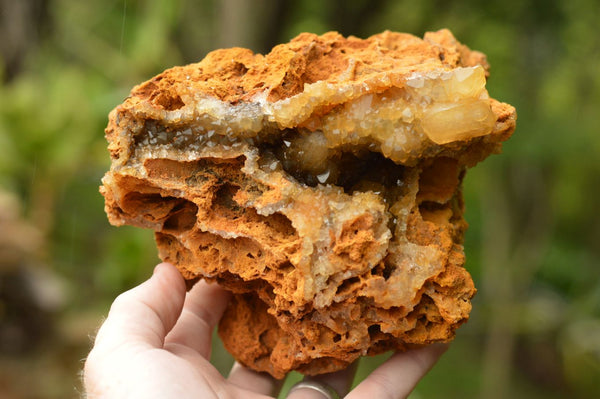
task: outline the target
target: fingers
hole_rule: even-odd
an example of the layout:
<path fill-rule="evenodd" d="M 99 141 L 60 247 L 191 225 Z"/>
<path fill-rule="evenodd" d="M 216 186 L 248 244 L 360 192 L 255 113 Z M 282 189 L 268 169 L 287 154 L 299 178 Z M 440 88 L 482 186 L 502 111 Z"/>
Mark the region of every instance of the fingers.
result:
<path fill-rule="evenodd" d="M 228 377 L 229 382 L 245 390 L 251 391 L 256 393 L 273 397 L 277 396 L 280 390 L 284 380 L 277 380 L 268 374 L 266 373 L 259 373 L 252 370 L 248 369 L 237 362 L 236 361 Z"/>
<path fill-rule="evenodd" d="M 406 398 L 420 380 L 433 366 L 442 354 L 446 351 L 448 346 L 444 344 L 434 344 L 423 348 L 411 350 L 395 354 L 383 364 L 375 370 L 348 395 L 346 399 L 376 398 L 387 399 L 395 399 Z"/>
<path fill-rule="evenodd" d="M 157 265 L 151 278 L 140 285 L 118 296 L 113 303 L 106 320 L 100 329 L 96 338 L 95 349 L 110 349 L 128 343 L 159 348 L 163 346 L 164 339 L 169 330 L 174 326 L 181 311 L 185 296 L 185 285 L 184 280 L 174 266 L 167 263 Z"/>
<path fill-rule="evenodd" d="M 186 297 L 180 317 L 176 325 L 167 336 L 165 341 L 165 345 L 183 345 L 197 352 L 206 359 L 210 359 L 212 331 L 220 319 L 225 309 L 230 297 L 230 293 L 216 284 L 209 284 L 205 281 L 201 279 L 189 292 Z"/>
<path fill-rule="evenodd" d="M 357 362 L 355 362 L 347 368 L 336 372 L 309 377 L 305 377 L 303 381 L 308 381 L 306 382 L 315 381 L 324 384 L 334 389 L 340 397 L 344 397 L 348 392 L 352 384 L 353 379 L 356 372 Z M 309 388 L 298 388 L 289 393 L 286 399 L 323 399 L 323 394 Z"/>

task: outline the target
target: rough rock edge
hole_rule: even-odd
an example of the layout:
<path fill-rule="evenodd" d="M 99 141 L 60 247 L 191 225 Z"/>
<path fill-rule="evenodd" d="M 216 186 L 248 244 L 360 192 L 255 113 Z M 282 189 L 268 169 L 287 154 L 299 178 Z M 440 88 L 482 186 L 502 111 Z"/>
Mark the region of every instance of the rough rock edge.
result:
<path fill-rule="evenodd" d="M 234 105 L 262 98 L 274 104 L 302 93 L 305 86 L 321 81 L 340 86 L 366 84 L 373 91 L 386 89 L 377 78 L 394 68 L 393 84 L 411 72 L 480 64 L 488 69 L 484 55 L 459 44 L 447 30 L 426 34 L 423 40 L 410 35 L 385 32 L 365 40 L 329 33 L 322 36 L 303 34 L 263 56 L 244 49 L 216 50 L 198 64 L 173 68 L 134 88 L 130 97 L 112 113 L 106 132 L 113 163 L 101 189 L 106 199 L 106 210 L 112 224 L 130 224 L 154 229 L 161 258 L 175 263 L 190 282 L 200 277 L 216 281 L 236 293 L 220 324 L 220 333 L 228 349 L 244 365 L 280 378 L 293 368 L 307 374 L 319 374 L 343 368 L 359 356 L 452 340 L 456 328 L 467 320 L 475 288 L 465 268 L 462 241 L 465 226 L 460 185 L 465 168 L 500 150 L 500 142 L 508 138 L 514 129 L 515 116 L 513 107 L 490 100 L 498 121 L 492 134 L 466 143 L 451 143 L 438 158 L 425 159 L 406 175 L 412 204 L 402 205 L 407 211 L 401 232 L 395 234 L 406 242 L 393 244 L 400 248 L 432 249 L 441 268 L 421 284 L 409 303 L 386 300 L 385 282 L 390 276 L 388 256 L 379 252 L 389 239 L 377 229 L 388 216 L 366 192 L 342 200 L 344 204 L 360 201 L 373 204 L 355 215 L 349 215 L 338 228 L 335 243 L 338 258 L 354 264 L 346 278 L 338 281 L 325 300 L 316 293 L 307 296 L 298 289 L 307 275 L 292 265 L 304 245 L 288 215 L 264 210 L 296 193 L 307 196 L 304 206 L 317 196 L 322 204 L 341 200 L 338 192 L 325 187 L 297 190 L 280 173 L 261 177 L 255 152 L 246 147 L 236 150 L 221 148 L 205 154 L 208 158 L 189 160 L 149 159 L 135 154 L 132 132 L 139 131 L 147 118 L 161 119 L 185 106 L 195 92 Z M 449 169 L 436 161 L 453 159 L 455 171 L 444 191 L 434 176 Z M 438 209 L 421 209 L 419 204 L 437 202 L 446 204 Z M 313 114 L 327 113 L 327 106 L 313 110 Z M 291 219 L 302 218 L 297 211 Z M 365 265 L 365 259 L 378 261 Z"/>

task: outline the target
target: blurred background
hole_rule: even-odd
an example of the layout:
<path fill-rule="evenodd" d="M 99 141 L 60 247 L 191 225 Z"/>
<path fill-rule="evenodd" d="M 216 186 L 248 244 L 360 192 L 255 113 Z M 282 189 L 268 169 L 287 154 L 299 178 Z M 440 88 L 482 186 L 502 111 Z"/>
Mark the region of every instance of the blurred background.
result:
<path fill-rule="evenodd" d="M 199 61 L 212 49 L 241 45 L 262 53 L 304 31 L 321 33 L 332 30 L 365 38 L 386 29 L 422 35 L 426 31 L 448 27 L 462 43 L 486 53 L 492 66 L 488 89 L 493 97 L 515 105 L 519 114 L 517 131 L 500 156 L 493 156 L 467 174 L 465 189 L 469 227 L 466 240 L 467 264 L 479 288 L 470 322 L 461 328 L 451 348 L 410 398 L 600 398 L 600 35 L 597 28 L 600 9 L 598 0 L 495 0 L 481 1 L 405 0 L 287 1 L 267 0 L 152 0 L 0 0 L 0 398 L 77 398 L 80 394 L 79 373 L 94 333 L 116 295 L 148 278 L 157 260 L 151 231 L 108 225 L 97 186 L 110 163 L 103 134 L 108 112 L 125 98 L 132 87 L 171 66 Z M 215 363 L 224 372 L 231 363 L 231 358 L 216 344 Z M 386 357 L 382 356 L 361 363 L 359 379 Z"/>

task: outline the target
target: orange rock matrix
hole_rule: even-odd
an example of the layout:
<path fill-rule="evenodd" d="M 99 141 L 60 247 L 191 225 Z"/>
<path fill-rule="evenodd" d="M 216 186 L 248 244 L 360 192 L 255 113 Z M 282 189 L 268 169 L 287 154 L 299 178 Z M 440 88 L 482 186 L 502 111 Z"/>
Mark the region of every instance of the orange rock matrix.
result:
<path fill-rule="evenodd" d="M 464 265 L 463 237 L 466 226 L 461 186 L 466 169 L 501 149 L 501 143 L 512 135 L 516 119 L 515 108 L 490 98 L 485 87 L 489 69 L 485 56 L 459 43 L 448 30 L 426 33 L 423 38 L 387 31 L 364 40 L 331 32 L 320 36 L 305 33 L 261 56 L 241 47 L 213 51 L 198 63 L 172 68 L 135 87 L 125 102 L 112 111 L 106 132 L 112 163 L 101 188 L 110 222 L 115 225 L 127 224 L 153 229 L 161 259 L 175 264 L 190 284 L 200 278 L 215 282 L 233 292 L 233 297 L 218 328 L 226 348 L 245 366 L 281 378 L 292 369 L 310 375 L 340 370 L 362 356 L 453 340 L 456 328 L 468 319 L 475 287 Z"/>

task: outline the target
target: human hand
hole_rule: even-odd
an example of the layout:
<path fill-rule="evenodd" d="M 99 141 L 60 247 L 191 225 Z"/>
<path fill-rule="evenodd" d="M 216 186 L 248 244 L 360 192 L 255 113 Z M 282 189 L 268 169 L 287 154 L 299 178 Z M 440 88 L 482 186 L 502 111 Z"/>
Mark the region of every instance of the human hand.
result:
<path fill-rule="evenodd" d="M 186 294 L 185 282 L 174 266 L 164 263 L 157 266 L 152 277 L 142 284 L 120 295 L 114 302 L 107 318 L 98 332 L 94 346 L 87 359 L 84 370 L 84 383 L 88 399 L 101 398 L 159 398 L 163 399 L 208 398 L 271 398 L 277 395 L 281 387 L 281 382 L 264 373 L 258 373 L 235 363 L 228 377 L 223 377 L 210 363 L 212 331 L 223 313 L 229 298 L 228 292 L 216 285 L 200 281 Z M 433 365 L 446 348 L 434 345 L 421 349 L 396 354 L 372 373 L 345 397 L 349 399 L 372 398 L 405 398 L 422 377 Z M 347 394 L 354 375 L 354 367 L 345 370 L 308 379 L 333 387 L 341 396 Z M 321 399 L 327 396 L 310 389 L 302 388 L 291 391 L 287 399 Z"/>

